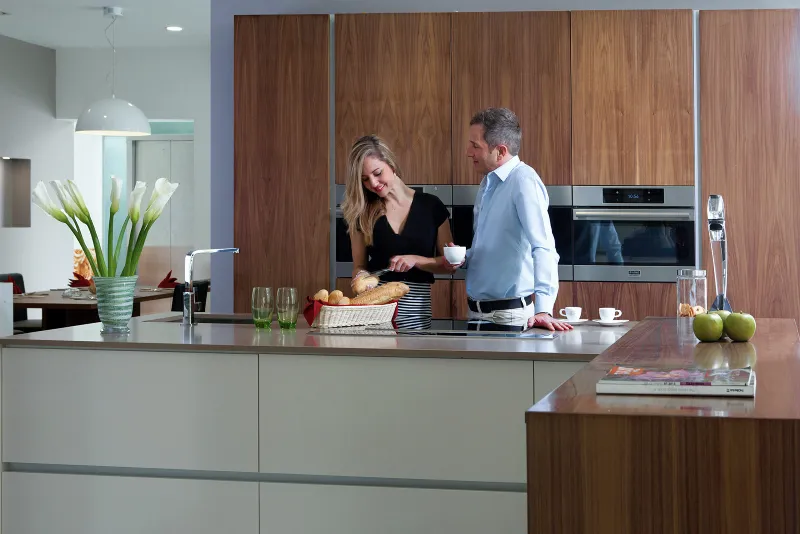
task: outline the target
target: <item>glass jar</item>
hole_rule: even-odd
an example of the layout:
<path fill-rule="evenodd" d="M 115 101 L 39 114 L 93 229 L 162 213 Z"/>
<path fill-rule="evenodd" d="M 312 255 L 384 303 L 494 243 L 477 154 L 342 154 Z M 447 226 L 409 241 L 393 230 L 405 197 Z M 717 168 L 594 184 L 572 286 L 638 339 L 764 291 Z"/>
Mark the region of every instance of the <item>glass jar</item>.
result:
<path fill-rule="evenodd" d="M 705 270 L 685 269 L 679 269 L 677 279 L 677 317 L 692 317 L 700 313 L 704 313 L 708 311 L 707 298 L 707 279 Z"/>

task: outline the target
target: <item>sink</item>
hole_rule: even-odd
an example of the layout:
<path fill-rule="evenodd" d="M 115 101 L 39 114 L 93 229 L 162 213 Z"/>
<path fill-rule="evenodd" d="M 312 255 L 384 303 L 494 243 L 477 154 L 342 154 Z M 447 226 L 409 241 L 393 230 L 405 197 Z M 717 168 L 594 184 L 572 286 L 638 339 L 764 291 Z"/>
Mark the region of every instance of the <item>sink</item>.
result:
<path fill-rule="evenodd" d="M 195 324 L 253 324 L 253 320 L 251 314 L 207 314 L 199 313 L 195 315 Z M 182 323 L 182 316 L 178 315 L 179 316 L 158 319 L 154 319 L 153 322 L 157 322 Z"/>

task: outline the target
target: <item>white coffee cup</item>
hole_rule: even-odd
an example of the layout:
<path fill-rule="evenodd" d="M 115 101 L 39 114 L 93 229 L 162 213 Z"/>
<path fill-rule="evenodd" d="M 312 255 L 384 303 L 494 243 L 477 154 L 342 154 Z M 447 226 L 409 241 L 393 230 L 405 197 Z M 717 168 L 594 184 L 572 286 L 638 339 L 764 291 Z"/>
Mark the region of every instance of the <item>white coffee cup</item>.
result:
<path fill-rule="evenodd" d="M 582 311 L 582 307 L 567 307 L 560 310 L 559 315 L 563 317 L 566 317 L 568 321 L 576 321 L 580 319 Z"/>
<path fill-rule="evenodd" d="M 610 322 L 622 315 L 622 311 L 614 308 L 599 308 L 599 312 L 600 320 L 604 322 Z"/>
<path fill-rule="evenodd" d="M 443 249 L 445 258 L 450 264 L 454 265 L 462 263 L 464 261 L 466 253 L 466 247 L 462 246 L 453 246 L 451 247 L 447 246 Z"/>

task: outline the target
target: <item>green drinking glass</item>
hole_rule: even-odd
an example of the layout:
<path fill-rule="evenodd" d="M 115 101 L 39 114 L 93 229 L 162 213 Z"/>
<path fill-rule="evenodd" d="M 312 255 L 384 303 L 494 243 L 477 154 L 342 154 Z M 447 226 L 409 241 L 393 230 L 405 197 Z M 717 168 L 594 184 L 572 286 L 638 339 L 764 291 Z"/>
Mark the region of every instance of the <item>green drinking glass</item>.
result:
<path fill-rule="evenodd" d="M 254 287 L 252 291 L 251 307 L 253 319 L 256 328 L 265 329 L 270 329 L 272 320 L 274 303 L 271 287 Z"/>
<path fill-rule="evenodd" d="M 276 299 L 276 306 L 279 326 L 283 329 L 295 329 L 299 310 L 299 303 L 297 289 L 289 287 L 282 287 L 278 289 Z"/>

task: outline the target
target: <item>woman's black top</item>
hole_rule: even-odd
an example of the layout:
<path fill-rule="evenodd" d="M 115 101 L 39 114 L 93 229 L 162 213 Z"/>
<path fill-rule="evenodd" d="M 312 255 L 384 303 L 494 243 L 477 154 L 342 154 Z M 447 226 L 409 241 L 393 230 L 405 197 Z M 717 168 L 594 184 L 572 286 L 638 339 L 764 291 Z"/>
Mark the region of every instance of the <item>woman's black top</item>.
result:
<path fill-rule="evenodd" d="M 373 233 L 373 242 L 366 250 L 368 257 L 367 269 L 371 272 L 387 268 L 392 257 L 398 255 L 415 255 L 432 258 L 436 255 L 438 228 L 449 219 L 449 212 L 438 197 L 421 192 L 415 192 L 404 227 L 398 235 L 394 232 L 385 215 L 376 220 Z M 405 273 L 387 273 L 381 276 L 383 282 L 393 281 L 434 283 L 434 275 L 415 267 Z"/>

